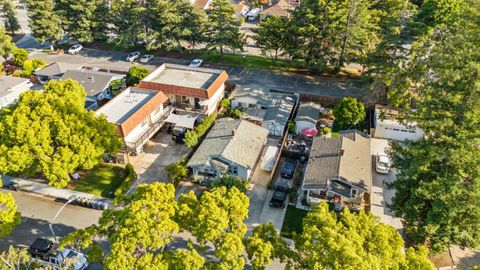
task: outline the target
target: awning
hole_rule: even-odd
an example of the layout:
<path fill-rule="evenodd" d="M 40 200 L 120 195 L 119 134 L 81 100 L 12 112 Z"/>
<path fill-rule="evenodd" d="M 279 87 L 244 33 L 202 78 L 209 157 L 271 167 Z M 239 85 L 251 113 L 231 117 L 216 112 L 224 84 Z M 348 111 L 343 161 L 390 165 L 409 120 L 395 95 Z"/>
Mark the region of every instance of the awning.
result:
<path fill-rule="evenodd" d="M 191 129 L 193 129 L 195 124 L 195 120 L 197 119 L 197 116 L 191 115 L 183 115 L 175 114 L 171 113 L 165 121 L 166 122 L 175 124 L 175 126 L 179 127 L 183 127 Z"/>

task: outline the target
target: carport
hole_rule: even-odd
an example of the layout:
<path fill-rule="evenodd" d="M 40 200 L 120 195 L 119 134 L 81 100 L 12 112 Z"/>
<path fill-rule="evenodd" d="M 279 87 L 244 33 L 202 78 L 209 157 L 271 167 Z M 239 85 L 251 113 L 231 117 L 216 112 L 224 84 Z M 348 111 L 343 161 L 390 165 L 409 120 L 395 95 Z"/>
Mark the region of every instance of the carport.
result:
<path fill-rule="evenodd" d="M 175 114 L 171 113 L 165 120 L 165 122 L 174 124 L 177 127 L 184 127 L 190 129 L 194 129 L 197 116 L 193 115 L 183 115 Z"/>

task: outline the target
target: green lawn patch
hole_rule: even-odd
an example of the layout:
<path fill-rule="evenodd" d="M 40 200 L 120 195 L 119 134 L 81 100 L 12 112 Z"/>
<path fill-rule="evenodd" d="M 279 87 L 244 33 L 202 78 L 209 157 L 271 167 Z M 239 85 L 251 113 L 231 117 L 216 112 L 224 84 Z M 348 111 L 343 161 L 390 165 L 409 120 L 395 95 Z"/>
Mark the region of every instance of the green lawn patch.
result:
<path fill-rule="evenodd" d="M 281 236 L 287 238 L 292 239 L 293 237 L 293 233 L 300 234 L 303 232 L 302 223 L 303 225 L 303 218 L 310 212 L 305 210 L 299 209 L 294 206 L 289 205 L 287 208 L 282 228 L 281 232 Z"/>
<path fill-rule="evenodd" d="M 84 192 L 104 197 L 113 198 L 115 190 L 120 186 L 125 179 L 126 175 L 125 169 L 121 167 L 107 164 L 101 164 L 88 171 L 84 173 L 86 174 L 81 175 L 80 179 L 74 182 L 72 189 L 77 191 Z"/>
<path fill-rule="evenodd" d="M 274 62 L 272 58 L 260 56 L 245 55 L 237 54 L 229 54 L 225 53 L 223 57 L 221 57 L 220 53 L 208 51 L 208 52 L 203 51 L 198 53 L 198 57 L 202 58 L 206 63 L 211 63 L 229 66 L 240 67 L 244 67 L 254 69 L 261 69 L 276 70 L 292 72 L 304 70 L 305 72 L 306 70 L 304 67 L 303 61 L 291 61 L 278 59 Z"/>

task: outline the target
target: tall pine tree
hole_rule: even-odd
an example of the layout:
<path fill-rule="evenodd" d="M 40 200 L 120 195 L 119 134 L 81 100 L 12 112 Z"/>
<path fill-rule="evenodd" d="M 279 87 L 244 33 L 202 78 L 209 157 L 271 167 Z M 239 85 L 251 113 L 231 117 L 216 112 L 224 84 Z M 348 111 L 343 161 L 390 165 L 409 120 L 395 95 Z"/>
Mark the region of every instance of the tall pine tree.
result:
<path fill-rule="evenodd" d="M 51 49 L 53 50 L 53 44 L 61 38 L 61 22 L 59 16 L 55 12 L 55 4 L 54 0 L 27 0 L 27 12 L 29 20 L 29 26 L 31 30 L 33 38 L 39 43 L 50 42 Z"/>
<path fill-rule="evenodd" d="M 240 22 L 235 16 L 233 7 L 228 0 L 213 0 L 208 11 L 210 28 L 208 34 L 208 46 L 212 48 L 218 48 L 222 57 L 224 53 L 224 48 L 239 49 L 243 49 L 243 45 L 245 44 L 245 37 L 239 32 Z"/>
<path fill-rule="evenodd" d="M 4 0 L 2 8 L 2 17 L 4 21 L 4 26 L 7 31 L 11 33 L 12 36 L 14 36 L 16 31 L 20 30 L 21 28 L 17 18 L 17 14 L 14 8 L 14 3 L 10 0 Z"/>

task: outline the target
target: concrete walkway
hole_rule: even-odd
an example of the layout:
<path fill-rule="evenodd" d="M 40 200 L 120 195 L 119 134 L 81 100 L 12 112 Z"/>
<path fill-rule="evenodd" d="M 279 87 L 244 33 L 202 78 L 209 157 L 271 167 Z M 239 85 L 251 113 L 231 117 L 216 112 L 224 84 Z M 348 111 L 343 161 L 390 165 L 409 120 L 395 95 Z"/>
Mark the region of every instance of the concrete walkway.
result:
<path fill-rule="evenodd" d="M 9 180 L 18 185 L 19 190 L 23 191 L 30 192 L 46 196 L 68 200 L 73 196 L 89 199 L 101 199 L 110 201 L 110 199 L 100 197 L 87 193 L 66 189 L 62 189 L 49 186 L 49 185 L 36 182 L 19 178 L 13 178 Z"/>

